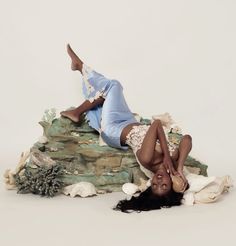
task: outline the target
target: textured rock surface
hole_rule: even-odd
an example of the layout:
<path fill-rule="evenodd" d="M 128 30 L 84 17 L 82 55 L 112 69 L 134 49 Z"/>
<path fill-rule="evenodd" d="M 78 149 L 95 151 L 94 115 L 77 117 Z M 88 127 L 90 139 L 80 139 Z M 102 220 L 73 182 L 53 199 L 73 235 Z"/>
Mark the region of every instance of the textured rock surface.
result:
<path fill-rule="evenodd" d="M 34 144 L 30 151 L 30 156 L 24 167 L 24 169 L 33 175 L 37 173 L 37 182 L 40 182 L 40 174 L 36 171 L 44 166 L 49 166 L 56 165 L 60 167 L 60 176 L 56 178 L 63 182 L 63 187 L 83 181 L 92 183 L 96 188 L 98 193 L 117 191 L 121 191 L 122 185 L 129 182 L 140 185 L 142 179 L 147 179 L 140 169 L 131 148 L 127 150 L 116 149 L 108 146 L 99 146 L 99 134 L 89 126 L 85 119 L 85 115 L 82 116 L 79 124 L 74 123 L 68 119 L 64 118 L 56 118 L 52 112 L 53 118 L 50 118 L 50 114 L 43 118 L 44 120 L 39 122 L 43 129 L 43 136 L 39 138 L 39 141 Z M 190 157 L 189 156 L 185 164 L 191 172 L 207 176 L 207 166 Z M 170 134 L 174 141 L 179 142 L 181 138 L 181 134 L 174 134 Z M 141 123 L 150 124 L 150 119 L 141 119 Z M 53 178 L 49 176 L 49 179 Z M 35 184 L 33 184 L 35 189 Z"/>
<path fill-rule="evenodd" d="M 63 168 L 63 175 L 60 176 L 65 186 L 83 181 L 92 182 L 98 190 L 102 190 L 106 192 L 116 191 L 120 191 L 122 184 L 129 182 L 133 182 L 139 185 L 140 183 L 140 178 L 146 179 L 146 176 L 142 173 L 131 149 L 125 150 L 116 149 L 108 146 L 99 146 L 99 135 L 95 130 L 90 127 L 83 116 L 79 124 L 74 123 L 65 118 L 55 118 L 52 122 L 42 121 L 40 123 L 43 127 L 44 137 L 39 140 L 31 149 L 31 156 L 25 168 L 37 168 L 37 166 L 46 164 L 52 164 L 52 160 Z M 202 164 L 194 159 L 190 157 L 186 161 L 185 165 L 191 168 L 191 172 L 206 175 L 207 166 Z M 171 134 L 171 135 L 177 143 L 182 136 L 178 134 Z M 149 124 L 151 120 L 147 119 L 141 119 L 141 123 Z"/>

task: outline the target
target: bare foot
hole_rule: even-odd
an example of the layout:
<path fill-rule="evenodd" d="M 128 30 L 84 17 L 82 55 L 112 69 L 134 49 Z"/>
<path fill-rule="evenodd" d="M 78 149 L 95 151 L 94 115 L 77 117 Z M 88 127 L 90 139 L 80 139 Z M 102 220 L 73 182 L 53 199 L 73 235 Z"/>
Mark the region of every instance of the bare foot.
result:
<path fill-rule="evenodd" d="M 71 68 L 73 71 L 78 70 L 81 72 L 82 72 L 82 67 L 83 63 L 80 59 L 75 53 L 72 49 L 68 43 L 67 45 L 67 51 L 70 57 L 72 62 L 71 63 Z"/>
<path fill-rule="evenodd" d="M 60 112 L 61 116 L 68 118 L 73 121 L 73 122 L 78 123 L 80 119 L 79 116 L 78 111 L 75 109 L 73 110 L 64 111 Z"/>

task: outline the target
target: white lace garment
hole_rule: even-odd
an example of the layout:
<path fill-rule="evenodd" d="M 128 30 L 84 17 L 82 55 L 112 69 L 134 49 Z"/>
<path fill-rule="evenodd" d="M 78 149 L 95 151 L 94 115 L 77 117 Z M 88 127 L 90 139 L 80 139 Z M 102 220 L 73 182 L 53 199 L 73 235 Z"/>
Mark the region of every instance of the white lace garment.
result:
<path fill-rule="evenodd" d="M 141 147 L 145 136 L 150 126 L 151 125 L 134 125 L 131 130 L 128 134 L 126 138 L 126 142 L 125 143 L 131 147 L 140 166 L 140 168 L 144 173 L 147 177 L 152 178 L 153 176 L 153 172 L 152 172 L 143 166 L 139 161 L 137 157 L 136 153 Z M 178 145 L 175 145 L 177 144 L 171 142 L 168 137 L 168 133 L 165 132 L 165 134 L 167 141 L 168 148 L 171 156 Z M 156 145 L 160 146 L 160 142 L 157 138 Z"/>
<path fill-rule="evenodd" d="M 126 144 L 130 146 L 133 150 L 134 153 L 136 153 L 138 149 L 140 149 L 145 136 L 150 126 L 151 125 L 134 125 L 131 130 L 128 134 L 126 140 Z M 168 133 L 165 132 L 165 134 L 167 141 L 168 148 L 170 152 L 170 155 L 173 155 L 172 154 L 177 147 L 177 145 L 176 144 L 171 142 L 168 137 Z M 160 142 L 158 138 L 155 144 L 160 145 Z"/>

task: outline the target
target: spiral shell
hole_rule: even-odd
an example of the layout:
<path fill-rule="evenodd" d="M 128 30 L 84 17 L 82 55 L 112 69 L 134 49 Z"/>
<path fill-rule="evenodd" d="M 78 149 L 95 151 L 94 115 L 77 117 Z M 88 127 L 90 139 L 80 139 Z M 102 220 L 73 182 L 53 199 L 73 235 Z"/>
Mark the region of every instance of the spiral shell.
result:
<path fill-rule="evenodd" d="M 179 176 L 173 175 L 171 175 L 172 183 L 172 187 L 175 192 L 182 193 L 184 192 L 186 187 L 185 188 L 185 183 L 183 179 Z"/>

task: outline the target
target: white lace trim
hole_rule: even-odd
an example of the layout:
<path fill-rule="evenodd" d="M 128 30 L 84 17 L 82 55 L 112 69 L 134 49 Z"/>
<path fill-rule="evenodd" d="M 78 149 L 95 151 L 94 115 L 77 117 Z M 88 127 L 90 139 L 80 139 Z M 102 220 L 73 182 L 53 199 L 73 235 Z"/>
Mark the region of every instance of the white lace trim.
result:
<path fill-rule="evenodd" d="M 154 173 L 146 168 L 140 163 L 138 158 L 136 154 L 137 150 L 139 150 L 141 147 L 145 136 L 150 126 L 151 125 L 134 125 L 131 130 L 128 134 L 126 138 L 126 144 L 127 144 L 132 148 L 135 155 L 137 161 L 139 165 L 141 170 L 148 178 L 152 178 L 154 174 Z M 171 156 L 175 149 L 176 149 L 177 145 L 169 141 L 168 134 L 165 130 L 165 133 L 167 141 L 168 148 Z M 156 144 L 160 145 L 159 139 L 158 141 L 157 139 Z"/>
<path fill-rule="evenodd" d="M 92 103 L 92 102 L 100 97 L 101 97 L 105 98 L 104 94 L 104 90 L 100 90 L 102 91 L 97 91 L 94 97 L 91 97 L 87 99 Z"/>
<path fill-rule="evenodd" d="M 85 84 L 87 90 L 89 94 L 95 90 L 93 86 L 90 84 L 88 79 L 92 76 L 92 71 L 93 71 L 90 67 L 85 64 L 83 64 L 82 70 L 82 74 Z"/>
<path fill-rule="evenodd" d="M 89 94 L 96 90 L 95 89 L 89 82 L 89 77 L 90 79 L 93 75 L 92 76 L 93 69 L 85 64 L 83 64 L 82 70 L 82 74 L 85 84 L 87 92 L 88 90 L 88 94 Z M 88 98 L 88 99 L 90 102 L 91 103 L 95 100 L 99 98 L 100 97 L 101 97 L 105 98 L 104 93 L 105 88 L 100 89 L 102 90 L 96 92 L 96 94 L 92 97 Z"/>
<path fill-rule="evenodd" d="M 134 153 L 136 153 L 141 147 L 145 136 L 150 126 L 151 125 L 134 125 L 131 130 L 128 134 L 126 138 L 126 144 L 130 146 L 133 150 Z M 168 133 L 166 131 L 165 133 L 167 141 L 168 148 L 171 156 L 177 146 L 176 144 L 171 142 L 168 137 Z M 160 142 L 157 138 L 156 144 L 160 145 Z"/>
<path fill-rule="evenodd" d="M 148 125 L 137 125 L 139 126 L 134 125 L 128 134 L 126 138 L 126 144 L 128 144 L 136 154 L 137 150 L 141 148 L 142 143 L 147 131 L 148 131 L 149 127 Z"/>

